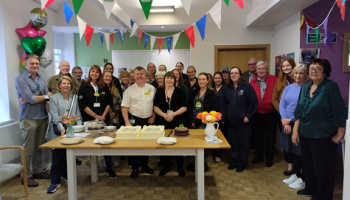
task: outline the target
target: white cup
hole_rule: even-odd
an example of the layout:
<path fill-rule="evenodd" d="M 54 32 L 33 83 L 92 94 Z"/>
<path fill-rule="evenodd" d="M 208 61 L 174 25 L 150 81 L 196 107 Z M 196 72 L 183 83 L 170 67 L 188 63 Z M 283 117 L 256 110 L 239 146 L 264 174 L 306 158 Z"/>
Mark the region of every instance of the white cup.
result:
<path fill-rule="evenodd" d="M 77 125 L 82 125 L 82 121 L 80 120 L 78 120 L 77 123 Z M 84 125 L 85 125 L 85 124 L 84 123 Z"/>

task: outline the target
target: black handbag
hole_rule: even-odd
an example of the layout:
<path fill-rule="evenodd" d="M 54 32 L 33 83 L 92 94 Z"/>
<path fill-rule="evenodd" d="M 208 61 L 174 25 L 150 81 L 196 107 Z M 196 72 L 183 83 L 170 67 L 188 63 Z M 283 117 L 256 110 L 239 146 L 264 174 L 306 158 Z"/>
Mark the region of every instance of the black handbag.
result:
<path fill-rule="evenodd" d="M 56 124 L 53 124 L 53 126 L 54 134 L 58 136 L 61 136 L 61 131 L 58 129 Z M 73 97 L 72 103 L 69 110 L 68 115 L 69 116 L 70 116 L 71 110 L 73 106 L 75 98 L 75 94 Z M 65 124 L 63 124 L 64 129 L 67 129 L 67 125 Z"/>

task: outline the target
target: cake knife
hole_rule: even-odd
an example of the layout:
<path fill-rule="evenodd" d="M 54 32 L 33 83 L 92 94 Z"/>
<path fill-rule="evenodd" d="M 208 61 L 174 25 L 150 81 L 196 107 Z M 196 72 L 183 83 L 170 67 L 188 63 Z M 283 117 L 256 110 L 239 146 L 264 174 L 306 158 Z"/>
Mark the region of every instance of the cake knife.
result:
<path fill-rule="evenodd" d="M 172 134 L 173 130 L 171 130 L 168 136 L 166 137 L 168 137 Z"/>

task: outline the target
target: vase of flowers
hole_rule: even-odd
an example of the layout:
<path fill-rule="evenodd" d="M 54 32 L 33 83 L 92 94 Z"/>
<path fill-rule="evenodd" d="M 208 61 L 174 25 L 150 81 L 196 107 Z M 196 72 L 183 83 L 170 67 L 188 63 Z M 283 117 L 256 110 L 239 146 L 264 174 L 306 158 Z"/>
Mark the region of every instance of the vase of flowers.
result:
<path fill-rule="evenodd" d="M 219 124 L 217 121 L 221 120 L 222 114 L 218 112 L 214 111 L 209 112 L 211 113 L 205 112 L 199 113 L 197 116 L 198 120 L 199 119 L 203 121 L 201 122 L 206 124 L 205 133 L 208 136 L 215 136 L 217 131 L 219 128 Z M 217 128 L 215 128 L 214 124 L 217 124 Z"/>
<path fill-rule="evenodd" d="M 66 133 L 66 137 L 68 138 L 72 138 L 74 137 L 74 133 L 73 126 L 80 118 L 76 115 L 70 116 L 64 115 L 60 117 L 60 121 L 61 119 L 63 123 L 67 126 Z"/>

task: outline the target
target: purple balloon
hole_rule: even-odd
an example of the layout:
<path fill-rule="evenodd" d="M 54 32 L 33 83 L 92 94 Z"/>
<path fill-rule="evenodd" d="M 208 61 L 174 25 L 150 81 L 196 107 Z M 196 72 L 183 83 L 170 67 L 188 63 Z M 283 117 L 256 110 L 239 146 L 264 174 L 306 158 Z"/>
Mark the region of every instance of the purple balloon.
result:
<path fill-rule="evenodd" d="M 17 28 L 16 31 L 20 38 L 20 40 L 24 37 L 29 37 L 33 38 L 39 36 L 44 37 L 44 36 L 47 32 L 43 30 L 38 30 L 37 28 L 33 27 L 31 22 L 29 22 L 25 27 L 21 28 Z"/>

